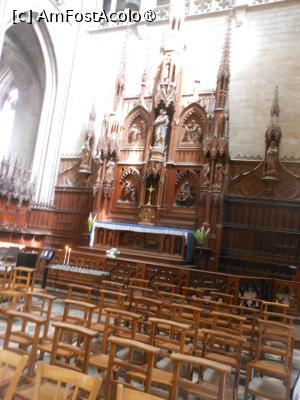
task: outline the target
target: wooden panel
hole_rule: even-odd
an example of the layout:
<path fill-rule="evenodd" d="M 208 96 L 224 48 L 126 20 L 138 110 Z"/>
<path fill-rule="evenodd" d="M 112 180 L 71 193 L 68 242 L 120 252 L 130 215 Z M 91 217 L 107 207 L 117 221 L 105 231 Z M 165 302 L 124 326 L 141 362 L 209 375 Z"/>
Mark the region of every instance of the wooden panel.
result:
<path fill-rule="evenodd" d="M 83 190 L 67 189 L 61 189 L 57 188 L 55 192 L 54 206 L 61 209 L 68 210 L 79 210 L 83 211 L 87 210 L 88 211 L 92 209 L 92 204 L 93 200 L 91 191 L 82 189 Z"/>
<path fill-rule="evenodd" d="M 230 272 L 251 273 L 256 273 L 268 276 L 274 275 L 285 278 L 289 277 L 291 272 L 289 266 L 299 264 L 300 250 L 300 234 L 299 230 L 300 218 L 300 204 L 297 202 L 287 202 L 272 200 L 263 200 L 232 197 L 226 197 L 225 202 L 223 232 L 221 256 L 221 269 Z"/>

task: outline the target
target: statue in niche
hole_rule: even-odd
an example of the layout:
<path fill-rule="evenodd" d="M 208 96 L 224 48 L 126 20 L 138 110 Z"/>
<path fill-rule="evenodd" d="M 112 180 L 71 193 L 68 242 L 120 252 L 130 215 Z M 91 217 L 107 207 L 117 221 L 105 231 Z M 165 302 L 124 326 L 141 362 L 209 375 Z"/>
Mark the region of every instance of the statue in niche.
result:
<path fill-rule="evenodd" d="M 123 182 L 123 186 L 121 194 L 121 200 L 125 202 L 136 202 L 137 200 L 137 190 L 134 184 L 127 181 L 124 184 Z"/>
<path fill-rule="evenodd" d="M 171 62 L 171 58 L 170 54 L 168 54 L 165 61 L 163 69 L 163 75 L 162 73 L 163 79 L 163 81 L 166 82 L 168 81 L 170 76 Z"/>
<path fill-rule="evenodd" d="M 140 123 L 141 125 L 141 127 L 139 128 L 136 123 L 133 123 L 130 128 L 129 130 L 128 143 L 140 143 L 144 138 L 144 134 L 146 126 L 145 127 L 145 123 L 142 119 Z"/>
<path fill-rule="evenodd" d="M 92 145 L 94 141 L 94 135 L 92 131 L 88 130 L 87 130 L 85 135 L 80 157 L 80 169 L 89 169 L 91 160 Z"/>
<path fill-rule="evenodd" d="M 94 185 L 93 186 L 93 194 L 95 195 L 100 186 L 101 182 L 102 175 L 103 163 L 103 162 L 100 156 L 98 154 L 95 159 L 96 164 L 98 168 L 97 175 L 97 177 Z"/>
<path fill-rule="evenodd" d="M 137 200 L 137 190 L 134 184 L 131 184 L 130 187 L 130 201 L 132 202 L 136 202 Z"/>
<path fill-rule="evenodd" d="M 160 109 L 159 116 L 155 119 L 154 123 L 155 129 L 155 141 L 154 145 L 157 146 L 161 147 L 165 147 L 165 143 L 169 122 L 169 118 L 165 109 Z"/>
<path fill-rule="evenodd" d="M 265 175 L 268 176 L 274 176 L 276 175 L 277 163 L 278 153 L 278 149 L 275 141 L 271 141 L 269 148 L 267 149 L 266 156 L 266 170 Z"/>
<path fill-rule="evenodd" d="M 184 125 L 185 133 L 183 138 L 183 142 L 193 143 L 197 143 L 200 142 L 202 133 L 201 132 L 201 127 L 194 121 L 196 120 L 192 120 L 189 124 Z"/>
<path fill-rule="evenodd" d="M 202 172 L 203 174 L 203 179 L 204 185 L 208 185 L 210 181 L 210 164 L 208 160 L 204 165 L 203 168 Z"/>
<path fill-rule="evenodd" d="M 115 164 L 115 160 L 114 162 L 113 157 L 111 157 L 106 166 L 105 178 L 106 182 L 110 182 L 114 180 Z"/>
<path fill-rule="evenodd" d="M 214 184 L 220 186 L 222 186 L 223 182 L 223 177 L 224 171 L 223 166 L 219 161 L 215 166 L 214 180 Z"/>
<path fill-rule="evenodd" d="M 126 181 L 123 185 L 123 186 L 121 194 L 121 200 L 124 201 L 130 201 L 131 190 L 130 185 L 128 181 Z"/>
<path fill-rule="evenodd" d="M 181 186 L 179 191 L 176 196 L 176 198 L 175 200 L 177 204 L 185 206 L 190 206 L 193 204 L 195 197 L 193 193 L 193 189 L 191 185 L 190 185 L 188 181 L 185 181 Z"/>

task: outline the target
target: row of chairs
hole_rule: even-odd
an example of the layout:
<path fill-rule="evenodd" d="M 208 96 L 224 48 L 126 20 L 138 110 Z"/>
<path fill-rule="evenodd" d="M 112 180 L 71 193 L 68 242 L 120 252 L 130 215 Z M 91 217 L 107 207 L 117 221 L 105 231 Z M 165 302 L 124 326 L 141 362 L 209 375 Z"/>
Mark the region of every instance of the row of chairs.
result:
<path fill-rule="evenodd" d="M 149 296 L 151 289 L 143 286 L 129 285 L 136 288 L 130 292 L 125 289 L 113 291 L 107 286 L 99 292 L 99 298 L 97 304 L 88 303 L 84 301 L 70 298 L 65 300 L 63 316 L 54 319 L 53 325 L 57 338 L 57 355 L 61 358 L 64 352 L 66 362 L 72 360 L 66 356 L 71 349 L 72 343 L 66 343 L 62 346 L 61 338 L 65 332 L 83 336 L 88 333 L 92 334 L 89 340 L 81 338 L 77 343 L 77 348 L 82 348 L 84 343 L 88 362 L 84 361 L 83 353 L 75 354 L 78 368 L 86 372 L 89 364 L 95 366 L 93 357 L 102 356 L 102 360 L 106 358 L 104 371 L 107 371 L 109 361 L 107 344 L 113 334 L 139 343 L 160 348 L 159 359 L 167 358 L 171 359 L 172 352 L 175 351 L 189 357 L 195 354 L 213 362 L 217 357 L 217 362 L 228 366 L 234 371 L 235 379 L 235 389 L 237 388 L 239 371 L 229 364 L 229 360 L 221 357 L 220 350 L 232 350 L 235 344 L 239 342 L 240 352 L 230 358 L 239 358 L 245 342 L 245 328 L 247 320 L 244 316 L 236 315 L 238 310 L 243 311 L 229 301 L 226 303 L 223 298 L 222 303 L 192 295 L 187 300 L 176 302 L 182 295 L 161 291 L 161 296 L 159 300 Z M 22 319 L 22 314 L 30 313 L 30 299 L 38 297 L 48 304 L 55 299 L 47 298 L 48 294 L 38 293 L 26 294 L 23 311 L 10 311 L 6 313 L 8 317 L 8 329 L 10 319 Z M 273 321 L 257 320 L 256 328 L 266 325 L 268 333 L 272 332 L 272 343 L 281 329 L 286 333 L 282 335 L 280 346 L 285 346 L 288 340 L 285 327 L 292 325 L 275 326 Z M 45 325 L 52 317 L 48 307 L 47 316 L 40 324 L 44 329 L 44 333 L 40 339 L 40 330 L 37 335 L 37 351 L 44 352 L 52 348 L 53 342 L 45 335 Z M 90 349 L 85 344 L 92 341 L 98 334 L 102 339 L 101 353 L 90 356 Z M 75 316 L 70 316 L 70 307 L 82 308 L 83 316 L 79 319 Z M 25 348 L 26 325 L 20 339 L 19 346 Z M 210 311 L 213 303 L 221 304 L 219 311 Z M 81 323 L 86 331 L 76 332 L 76 324 Z M 92 315 L 97 311 L 98 315 L 98 321 L 93 321 Z M 256 337 L 263 337 L 260 327 L 256 332 Z M 171 375 L 163 374 L 160 369 L 160 375 L 165 375 L 165 380 L 172 379 Z M 71 298 L 74 294 L 74 287 L 70 287 L 69 292 Z M 280 356 L 280 365 L 284 359 L 284 350 Z M 201 318 L 197 329 L 197 313 Z M 256 348 L 263 347 L 258 339 Z M 51 356 L 51 363 L 55 364 L 55 357 Z M 277 318 L 287 313 L 276 313 Z M 203 322 L 206 311 L 206 328 Z M 176 343 L 181 337 L 181 347 Z M 31 324 L 39 321 L 30 320 L 26 317 Z M 269 304 L 265 304 L 264 309 L 268 310 Z M 225 313 L 224 307 L 232 312 Z M 171 321 L 161 318 L 168 316 Z M 156 314 L 159 309 L 163 314 Z M 269 311 L 263 311 L 268 316 Z M 251 389 L 249 380 L 249 394 Z M 267 343 L 271 341 L 268 336 Z M 208 305 L 208 310 L 203 306 Z M 292 333 L 292 328 L 287 330 Z M 266 345 L 264 350 L 269 350 Z"/>
<path fill-rule="evenodd" d="M 47 318 L 38 317 L 28 313 L 23 313 L 16 311 L 7 312 L 8 322 L 4 347 L 12 340 L 23 346 L 31 346 L 31 354 L 33 356 L 34 349 L 51 354 L 51 361 L 54 365 L 56 356 L 63 357 L 69 362 L 74 355 L 81 359 L 81 370 L 86 372 L 89 364 L 99 369 L 106 370 L 108 366 L 107 341 L 109 335 L 114 334 L 139 340 L 141 342 L 157 345 L 161 350 L 165 345 L 168 351 L 173 350 L 191 355 L 193 347 L 186 345 L 186 339 L 189 335 L 192 339 L 195 334 L 191 324 L 168 321 L 149 317 L 148 322 L 151 326 L 150 335 L 142 334 L 137 332 L 138 325 L 143 322 L 143 315 L 113 308 L 103 310 L 106 317 L 104 324 L 104 329 L 99 331 L 103 336 L 101 353 L 90 356 L 90 342 L 96 336 L 97 332 L 88 328 L 79 327 L 73 324 L 55 321 L 52 325 L 55 329 L 54 340 L 47 338 L 44 331 L 44 338 L 39 338 L 40 326 L 47 323 Z M 242 335 L 237 336 L 217 329 L 201 329 L 199 338 L 204 345 L 199 355 L 218 361 L 227 362 L 233 369 L 235 373 L 235 387 L 237 387 L 240 367 L 239 363 L 242 347 L 245 340 Z M 63 345 L 57 338 L 62 337 L 62 333 L 85 335 L 85 350 L 72 349 L 68 343 Z M 69 321 L 69 315 L 66 310 L 70 311 L 70 305 L 86 307 L 86 303 L 76 300 L 66 299 L 62 320 Z M 36 323 L 35 340 L 32 342 L 25 332 L 28 322 Z M 12 333 L 13 319 L 22 320 L 22 326 L 24 332 Z M 30 293 L 26 294 L 26 299 L 36 297 L 45 300 L 49 295 L 40 293 Z M 221 345 L 226 348 L 230 347 L 231 355 L 215 355 L 220 353 Z M 260 321 L 261 324 L 271 324 L 274 330 L 274 322 L 268 321 Z M 189 306 L 176 304 L 173 306 L 183 308 L 185 312 Z M 215 312 L 215 321 L 223 315 Z M 282 325 L 275 326 L 276 330 L 286 328 Z M 87 315 L 87 327 L 92 319 Z M 34 365 L 35 357 L 32 357 L 31 365 Z M 87 305 L 94 310 L 96 305 Z M 33 372 L 32 366 L 30 372 L 31 376 Z M 54 299 L 50 295 L 50 302 Z M 89 314 L 88 309 L 83 312 Z M 160 379 L 158 383 L 163 384 Z M 71 318 L 71 322 L 76 322 Z M 158 375 L 162 375 L 159 370 Z M 169 329 L 169 335 L 166 334 Z"/>

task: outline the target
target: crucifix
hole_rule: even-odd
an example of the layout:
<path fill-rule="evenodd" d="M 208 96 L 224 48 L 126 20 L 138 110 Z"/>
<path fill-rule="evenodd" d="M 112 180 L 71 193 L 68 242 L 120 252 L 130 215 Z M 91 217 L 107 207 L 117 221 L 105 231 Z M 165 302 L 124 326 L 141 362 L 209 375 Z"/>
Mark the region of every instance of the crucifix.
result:
<path fill-rule="evenodd" d="M 151 202 L 152 192 L 155 191 L 155 190 L 152 185 L 148 188 L 147 187 L 147 191 L 149 191 L 149 195 L 148 204 L 147 202 L 146 206 L 150 206 L 152 205 Z"/>

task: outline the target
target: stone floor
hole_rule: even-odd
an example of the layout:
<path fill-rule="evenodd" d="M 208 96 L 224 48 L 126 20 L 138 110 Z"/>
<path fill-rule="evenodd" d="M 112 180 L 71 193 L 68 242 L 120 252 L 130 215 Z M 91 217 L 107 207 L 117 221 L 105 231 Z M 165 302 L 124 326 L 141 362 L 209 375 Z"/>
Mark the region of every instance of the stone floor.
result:
<path fill-rule="evenodd" d="M 300 371 L 300 349 L 294 349 L 294 364 L 295 368 L 293 371 L 293 382 L 294 390 L 293 397 L 290 398 L 293 400 L 300 400 L 300 379 L 298 379 L 298 371 Z M 53 310 L 53 316 L 62 315 L 63 311 L 63 304 L 62 299 L 58 298 L 54 303 Z M 245 370 L 242 370 L 241 373 L 239 389 L 238 394 L 238 400 L 243 400 L 244 398 Z M 0 335 L 4 334 L 6 330 L 6 321 L 0 318 Z M 166 363 L 162 361 L 159 366 L 164 369 L 171 370 L 172 368 L 170 363 Z M 97 352 L 100 347 L 100 343 L 96 341 L 93 345 L 93 350 Z M 295 326 L 297 336 L 300 337 L 300 324 Z M 230 376 L 227 383 L 229 388 L 233 383 Z M 97 372 L 93 369 L 89 369 L 89 374 L 93 375 Z M 29 325 L 28 330 L 33 332 L 34 326 Z M 210 372 L 207 371 L 210 380 L 213 381 L 215 377 L 209 376 Z M 20 324 L 15 323 L 15 329 L 20 328 Z M 51 326 L 49 331 L 51 336 L 53 334 L 53 330 Z M 79 317 L 79 310 L 73 314 Z M 0 345 L 2 348 L 3 342 L 0 340 Z M 44 359 L 48 362 L 48 356 Z"/>

